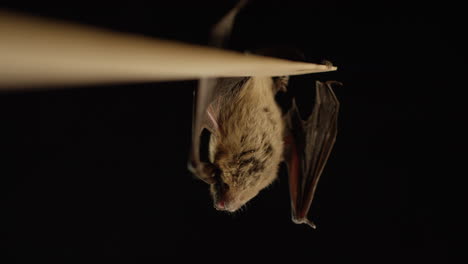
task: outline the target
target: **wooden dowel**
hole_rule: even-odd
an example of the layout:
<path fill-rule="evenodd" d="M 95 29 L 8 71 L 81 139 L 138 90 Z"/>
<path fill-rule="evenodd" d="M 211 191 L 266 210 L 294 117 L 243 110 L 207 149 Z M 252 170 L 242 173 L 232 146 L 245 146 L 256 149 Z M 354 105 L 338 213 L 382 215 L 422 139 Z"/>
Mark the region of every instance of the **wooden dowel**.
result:
<path fill-rule="evenodd" d="M 69 85 L 121 82 L 183 80 L 207 77 L 262 76 L 292 75 L 332 71 L 337 68 L 318 64 L 299 62 L 254 55 L 245 54 L 208 47 L 193 45 L 129 34 L 119 33 L 78 25 L 0 11 L 0 89 L 13 89 L 20 86 Z"/>

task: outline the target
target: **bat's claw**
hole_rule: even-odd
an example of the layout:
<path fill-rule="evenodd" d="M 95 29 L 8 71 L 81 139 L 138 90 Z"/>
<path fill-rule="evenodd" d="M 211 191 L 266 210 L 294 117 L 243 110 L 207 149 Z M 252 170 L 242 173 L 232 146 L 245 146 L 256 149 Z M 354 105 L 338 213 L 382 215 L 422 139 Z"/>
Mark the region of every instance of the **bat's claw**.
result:
<path fill-rule="evenodd" d="M 323 60 L 322 63 L 323 64 L 329 68 L 329 69 L 333 67 L 333 63 L 327 60 Z"/>
<path fill-rule="evenodd" d="M 276 93 L 281 91 L 282 92 L 287 92 L 287 88 L 289 81 L 289 76 L 282 76 L 280 77 L 275 77 L 274 80 L 275 86 L 275 90 L 274 92 Z"/>

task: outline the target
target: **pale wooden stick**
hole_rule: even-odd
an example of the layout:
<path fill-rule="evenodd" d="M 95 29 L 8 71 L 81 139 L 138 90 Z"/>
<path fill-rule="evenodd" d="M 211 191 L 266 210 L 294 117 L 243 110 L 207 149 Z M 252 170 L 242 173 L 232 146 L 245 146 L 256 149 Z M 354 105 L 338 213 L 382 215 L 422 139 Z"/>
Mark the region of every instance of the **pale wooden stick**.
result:
<path fill-rule="evenodd" d="M 114 32 L 88 27 L 9 13 L 0 11 L 0 89 L 12 89 L 16 87 L 54 85 L 73 85 L 119 82 L 180 80 L 195 79 L 207 77 L 264 76 L 272 76 L 293 75 L 337 70 L 335 67 L 239 53 L 207 47 Z"/>

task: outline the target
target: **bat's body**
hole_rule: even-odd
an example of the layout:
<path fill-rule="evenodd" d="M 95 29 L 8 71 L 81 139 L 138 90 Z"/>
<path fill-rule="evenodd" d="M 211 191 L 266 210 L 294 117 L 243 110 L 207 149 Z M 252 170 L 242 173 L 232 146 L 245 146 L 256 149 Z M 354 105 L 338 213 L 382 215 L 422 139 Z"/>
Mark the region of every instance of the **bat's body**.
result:
<path fill-rule="evenodd" d="M 266 77 L 220 78 L 202 79 L 195 95 L 192 146 L 189 167 L 195 175 L 209 184 L 215 209 L 233 212 L 240 208 L 276 179 L 280 162 L 285 161 L 288 167 L 293 222 L 304 223 L 316 227 L 307 217 L 319 179 L 334 144 L 337 131 L 337 118 L 339 104 L 329 83 L 316 82 L 316 95 L 313 112 L 306 120 L 302 120 L 293 98 L 290 109 L 283 114 L 275 100 L 276 91 L 286 91 L 287 77 L 276 78 Z M 221 44 L 229 34 L 236 14 L 246 2 L 242 0 L 214 29 L 214 41 Z M 208 151 L 208 161 L 204 163 L 200 157 L 200 134 L 204 128 L 211 132 Z"/>
<path fill-rule="evenodd" d="M 211 186 L 211 191 L 217 210 L 235 211 L 241 207 L 261 190 L 273 182 L 277 176 L 278 167 L 283 155 L 284 124 L 280 109 L 274 98 L 277 88 L 271 77 L 257 77 L 255 78 L 219 79 L 215 89 L 223 90 L 223 86 L 227 86 L 222 94 L 214 100 L 208 108 L 208 114 L 209 120 L 212 124 L 212 132 L 209 147 L 209 159 L 216 173 L 215 182 Z"/>

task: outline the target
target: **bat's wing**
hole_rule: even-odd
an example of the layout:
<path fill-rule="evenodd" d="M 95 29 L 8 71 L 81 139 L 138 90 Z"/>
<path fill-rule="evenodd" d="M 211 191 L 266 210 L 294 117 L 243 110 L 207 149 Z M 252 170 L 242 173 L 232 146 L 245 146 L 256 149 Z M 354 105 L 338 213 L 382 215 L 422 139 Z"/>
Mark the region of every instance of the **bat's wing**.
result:
<path fill-rule="evenodd" d="M 292 106 L 285 118 L 287 127 L 285 159 L 288 167 L 289 175 L 290 194 L 292 207 L 292 219 L 296 224 L 304 223 L 315 228 L 315 224 L 307 218 L 308 212 L 312 202 L 319 179 L 333 147 L 337 133 L 337 122 L 339 107 L 339 103 L 331 87 L 332 82 L 316 82 L 316 99 L 313 111 L 307 120 L 302 120 L 294 100 Z"/>
<path fill-rule="evenodd" d="M 212 183 L 212 176 L 208 165 L 200 159 L 200 140 L 203 129 L 208 129 L 211 133 L 215 133 L 216 128 L 218 127 L 215 114 L 213 110 L 214 106 L 214 101 L 217 97 L 216 90 L 216 79 L 208 78 L 200 79 L 198 88 L 194 93 L 193 113 L 192 124 L 192 143 L 188 167 L 191 172 L 198 177 L 208 183 Z"/>

